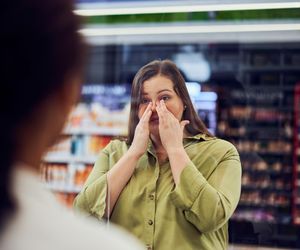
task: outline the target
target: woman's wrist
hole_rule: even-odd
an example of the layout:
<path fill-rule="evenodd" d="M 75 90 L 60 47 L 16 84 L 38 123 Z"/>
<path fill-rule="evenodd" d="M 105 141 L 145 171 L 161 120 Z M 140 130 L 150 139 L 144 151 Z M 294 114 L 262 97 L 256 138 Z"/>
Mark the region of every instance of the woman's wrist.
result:
<path fill-rule="evenodd" d="M 130 147 L 127 152 L 127 155 L 132 158 L 135 158 L 137 161 L 143 154 L 144 153 L 139 152 L 132 147 Z"/>
<path fill-rule="evenodd" d="M 186 153 L 183 146 L 180 146 L 176 147 L 171 147 L 167 149 L 166 150 L 169 157 L 169 158 L 175 155 L 181 155 L 181 154 L 185 155 Z"/>
<path fill-rule="evenodd" d="M 190 161 L 190 159 L 185 150 L 183 146 L 182 147 L 174 148 L 169 149 L 169 151 L 167 151 L 168 157 L 170 161 L 170 163 L 178 162 L 185 163 L 184 165 Z"/>
<path fill-rule="evenodd" d="M 173 176 L 174 181 L 176 185 L 178 185 L 181 173 L 190 161 L 190 159 L 185 150 L 183 146 L 182 147 L 175 148 L 177 147 L 171 148 L 167 151 L 170 163 L 171 169 Z"/>

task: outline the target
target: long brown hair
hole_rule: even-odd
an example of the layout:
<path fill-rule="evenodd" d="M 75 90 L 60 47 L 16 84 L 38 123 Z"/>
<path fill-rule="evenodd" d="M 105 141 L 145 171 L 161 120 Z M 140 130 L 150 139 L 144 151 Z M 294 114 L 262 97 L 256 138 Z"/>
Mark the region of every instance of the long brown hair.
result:
<path fill-rule="evenodd" d="M 129 118 L 128 133 L 127 143 L 130 144 L 132 143 L 134 137 L 135 129 L 139 121 L 138 114 L 139 107 L 141 99 L 143 83 L 153 77 L 159 75 L 166 77 L 172 81 L 173 83 L 174 90 L 181 99 L 185 107 L 182 118 L 184 120 L 189 120 L 190 122 L 185 128 L 187 132 L 191 135 L 195 135 L 201 133 L 206 134 L 212 136 L 196 112 L 191 101 L 184 79 L 176 65 L 172 61 L 168 60 L 154 60 L 149 63 L 141 68 L 136 74 L 133 80 L 131 92 L 131 105 Z"/>

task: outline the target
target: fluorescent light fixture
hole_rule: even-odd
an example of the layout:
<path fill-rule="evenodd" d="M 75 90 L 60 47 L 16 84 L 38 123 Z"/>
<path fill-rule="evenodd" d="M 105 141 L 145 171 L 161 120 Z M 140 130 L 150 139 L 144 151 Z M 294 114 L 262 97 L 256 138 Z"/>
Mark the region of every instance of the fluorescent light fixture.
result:
<path fill-rule="evenodd" d="M 275 9 L 300 8 L 300 1 L 278 1 L 274 0 L 270 1 L 264 0 L 266 1 L 232 1 L 225 0 L 221 1 L 181 1 L 141 2 L 143 1 L 137 2 L 113 3 L 96 4 L 79 4 L 78 9 L 74 11 L 79 15 L 86 16 L 101 16 L 120 15 L 143 14 L 171 13 L 194 12 L 224 11 L 245 10 Z"/>
<path fill-rule="evenodd" d="M 86 36 L 97 36 L 101 37 L 110 36 L 115 36 L 146 35 L 157 35 L 180 34 L 188 34 L 211 33 L 228 33 L 251 32 L 257 32 L 280 31 L 300 31 L 300 22 L 286 23 L 262 23 L 256 22 L 258 23 L 234 24 L 233 23 L 227 24 L 201 24 L 197 25 L 193 24 L 175 25 L 171 23 L 168 26 L 167 24 L 161 25 L 158 24 L 154 26 L 147 25 L 139 26 L 112 26 L 88 28 L 81 29 L 81 33 Z"/>

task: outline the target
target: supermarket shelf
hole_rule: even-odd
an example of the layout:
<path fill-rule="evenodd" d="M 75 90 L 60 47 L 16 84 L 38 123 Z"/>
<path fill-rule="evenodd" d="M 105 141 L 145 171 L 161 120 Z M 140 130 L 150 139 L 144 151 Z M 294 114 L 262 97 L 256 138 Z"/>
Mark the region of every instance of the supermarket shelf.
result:
<path fill-rule="evenodd" d="M 241 56 L 244 61 L 240 65 L 242 87 L 241 90 L 230 92 L 231 101 L 224 100 L 227 110 L 221 113 L 221 119 L 224 119 L 227 134 L 224 133 L 225 139 L 231 139 L 236 146 L 241 156 L 242 166 L 244 162 L 248 169 L 243 169 L 244 174 L 247 174 L 249 178 L 243 179 L 246 185 L 242 185 L 242 193 L 241 200 L 236 211 L 237 220 L 243 217 L 248 221 L 271 222 L 281 225 L 285 224 L 290 225 L 292 220 L 291 208 L 292 188 L 293 151 L 294 129 L 294 120 L 293 115 L 294 107 L 291 100 L 286 100 L 286 95 L 292 95 L 294 91 L 292 84 L 287 84 L 284 75 L 289 73 L 295 74 L 298 63 L 295 59 L 291 65 L 287 65 L 286 56 L 286 52 L 280 48 L 280 53 L 276 49 L 276 63 L 273 63 L 274 51 L 258 51 L 254 49 L 253 51 L 242 51 Z M 261 166 L 255 164 L 263 160 L 266 163 L 265 170 L 255 169 Z M 273 164 L 280 161 L 281 165 L 280 171 L 273 170 Z M 280 77 L 264 81 L 273 73 L 280 75 Z M 269 197 L 274 195 L 274 199 Z"/>
<path fill-rule="evenodd" d="M 243 185 L 242 188 L 242 190 L 247 190 L 251 191 L 249 190 L 268 192 L 273 192 L 279 194 L 284 194 L 286 196 L 291 196 L 291 189 L 281 189 L 269 187 L 263 187 L 255 186 Z"/>
<path fill-rule="evenodd" d="M 229 121 L 228 119 L 228 124 L 234 124 L 245 123 L 245 125 L 253 127 L 255 126 L 255 128 L 260 128 L 262 129 L 267 127 L 265 126 L 277 126 L 282 124 L 286 122 L 286 119 L 282 118 L 267 119 L 261 120 L 263 119 L 256 119 L 251 116 L 251 117 L 244 118 L 246 117 L 230 117 Z"/>
<path fill-rule="evenodd" d="M 253 217 L 255 218 L 250 218 L 248 217 L 249 215 L 247 211 L 240 212 L 240 213 L 236 218 L 235 216 L 230 218 L 231 221 L 240 222 L 249 222 L 260 223 L 264 223 L 266 222 L 273 225 L 277 225 L 281 224 L 290 225 L 290 221 L 291 221 L 290 215 L 276 217 L 276 222 L 275 220 L 271 218 L 268 221 L 267 219 L 263 221 L 259 218 L 256 219 L 255 216 L 256 213 L 262 213 L 261 209 L 257 209 L 259 210 L 253 210 Z M 274 216 L 267 212 L 263 214 L 267 216 L 267 215 Z M 246 215 L 244 216 L 240 214 L 246 213 Z M 277 247 L 276 249 L 278 249 Z"/>
<path fill-rule="evenodd" d="M 255 73 L 260 72 L 270 71 L 274 71 L 278 73 L 280 73 L 280 71 L 299 71 L 300 64 L 299 66 L 281 66 L 275 65 L 277 66 L 260 67 L 255 67 L 251 66 L 247 67 L 242 67 L 239 69 L 246 71 L 250 71 L 248 72 L 254 71 Z"/>
<path fill-rule="evenodd" d="M 82 187 L 74 186 L 60 185 L 50 184 L 52 183 L 47 183 L 46 182 L 45 187 L 48 189 L 55 192 L 72 193 L 79 193 L 81 191 Z"/>
<path fill-rule="evenodd" d="M 91 156 L 75 156 L 71 155 L 50 153 L 43 158 L 44 161 L 48 163 L 72 163 L 77 162 L 89 164 L 94 164 L 97 158 L 98 157 L 93 155 Z"/>
<path fill-rule="evenodd" d="M 284 86 L 280 86 L 280 82 L 278 82 L 278 86 L 270 85 L 268 86 L 268 90 L 271 91 L 292 91 L 290 92 L 294 91 L 294 87 L 289 85 Z M 245 84 L 245 91 L 257 91 L 261 90 L 263 86 L 266 86 L 262 84 L 263 85 L 250 85 Z"/>
<path fill-rule="evenodd" d="M 65 129 L 63 133 L 69 135 L 69 134 L 74 135 L 78 134 L 78 135 L 82 134 L 87 135 L 98 135 L 117 136 L 125 136 L 127 131 L 127 128 L 121 127 L 69 127 Z"/>
<path fill-rule="evenodd" d="M 246 202 L 240 202 L 238 205 L 238 207 L 245 207 L 250 208 L 248 207 L 257 208 L 264 208 L 271 209 L 284 208 L 288 208 L 289 206 L 289 204 L 282 205 L 272 204 L 260 204 L 262 203 L 257 204 Z"/>
<path fill-rule="evenodd" d="M 256 154 L 254 155 L 270 156 L 275 156 L 280 157 L 289 156 L 293 153 L 281 152 L 262 152 L 256 151 L 258 152 L 252 151 L 239 151 L 239 153 L 244 155 L 248 155 L 252 154 L 250 155 Z"/>
<path fill-rule="evenodd" d="M 236 105 L 237 107 L 246 108 L 250 108 L 254 111 L 260 109 L 263 104 L 263 110 L 278 111 L 284 111 L 282 112 L 290 111 L 295 107 L 291 106 L 280 106 L 283 105 L 280 101 L 275 102 L 277 101 L 259 100 L 260 101 L 255 100 L 251 100 L 251 99 L 246 102 L 242 98 L 241 102 L 244 101 L 244 103 L 242 104 Z M 298 69 L 300 67 L 299 65 Z M 233 117 L 232 117 L 233 119 L 235 118 Z"/>
<path fill-rule="evenodd" d="M 256 175 L 266 175 L 277 176 L 288 175 L 292 174 L 292 172 L 285 169 L 279 170 L 281 171 L 267 170 L 256 170 L 244 168 L 243 171 L 244 172 L 245 172 Z"/>
<path fill-rule="evenodd" d="M 278 141 L 291 142 L 292 138 L 293 137 L 281 136 L 273 137 L 266 134 L 262 136 L 255 136 L 255 137 L 251 135 L 251 132 L 249 132 L 244 135 L 223 135 L 222 136 L 229 140 L 235 140 L 243 142 L 244 141 L 257 142 L 257 141 L 261 142 L 270 141 Z M 253 131 L 252 133 L 254 133 Z"/>
<path fill-rule="evenodd" d="M 279 170 L 281 171 L 265 170 L 255 170 L 243 169 L 243 172 L 246 173 L 250 174 L 254 176 L 271 176 L 273 178 L 291 178 L 289 177 L 293 174 L 292 173 L 291 171 Z"/>

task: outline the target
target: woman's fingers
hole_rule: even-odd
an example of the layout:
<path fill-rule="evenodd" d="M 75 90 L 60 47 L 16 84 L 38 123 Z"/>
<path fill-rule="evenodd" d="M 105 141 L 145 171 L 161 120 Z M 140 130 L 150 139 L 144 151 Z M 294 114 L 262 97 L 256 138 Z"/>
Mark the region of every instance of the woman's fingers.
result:
<path fill-rule="evenodd" d="M 184 120 L 180 122 L 180 125 L 182 129 L 183 132 L 184 130 L 185 126 L 191 122 L 188 120 Z"/>
<path fill-rule="evenodd" d="M 176 120 L 176 124 L 178 121 L 174 115 L 168 110 L 163 100 L 161 100 L 157 106 L 157 108 L 156 109 L 160 119 L 160 124 L 162 121 L 162 124 L 166 123 L 167 121 L 172 123 L 172 122 Z M 180 123 L 179 123 L 182 130 L 183 131 L 186 125 L 190 123 L 189 120 L 182 120 L 184 121 L 180 121 Z"/>
<path fill-rule="evenodd" d="M 164 101 L 162 99 L 159 104 L 160 108 L 163 113 L 167 115 L 167 114 L 171 114 L 167 108 Z"/>
<path fill-rule="evenodd" d="M 160 111 L 158 112 L 157 113 L 161 112 L 160 113 L 160 114 L 164 122 L 169 121 L 173 121 L 171 120 L 178 121 L 177 119 L 167 108 L 164 101 L 162 99 L 157 106 L 157 108 L 156 109 Z"/>
<path fill-rule="evenodd" d="M 151 116 L 152 110 L 151 111 L 152 103 L 151 101 L 148 105 L 141 118 L 140 121 L 146 122 L 149 121 L 149 120 Z"/>
<path fill-rule="evenodd" d="M 168 111 L 166 107 L 165 103 L 162 99 L 160 102 L 161 109 L 164 111 Z"/>
<path fill-rule="evenodd" d="M 161 101 L 156 107 L 156 110 L 159 118 L 159 122 L 160 124 L 164 124 L 164 123 L 166 120 L 166 118 L 161 107 L 161 103 L 160 105 Z"/>
<path fill-rule="evenodd" d="M 144 122 L 148 124 L 152 113 L 152 110 L 150 109 L 145 112 L 147 112 L 144 117 L 143 119 L 143 123 Z"/>

